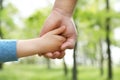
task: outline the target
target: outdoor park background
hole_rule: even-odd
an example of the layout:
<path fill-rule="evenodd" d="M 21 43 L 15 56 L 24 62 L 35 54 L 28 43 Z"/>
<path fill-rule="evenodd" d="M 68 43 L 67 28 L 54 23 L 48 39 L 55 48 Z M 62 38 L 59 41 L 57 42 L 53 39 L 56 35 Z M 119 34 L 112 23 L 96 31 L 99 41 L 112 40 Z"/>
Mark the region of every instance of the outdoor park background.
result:
<path fill-rule="evenodd" d="M 77 44 L 75 48 L 75 50 L 67 50 L 64 59 L 58 60 L 54 60 L 48 59 L 41 57 L 35 56 L 19 59 L 19 61 L 15 62 L 11 62 L 5 63 L 0 65 L 0 80 L 120 80 L 120 0 L 78 0 L 78 3 L 74 12 L 73 16 L 78 33 L 78 37 Z M 38 37 L 43 24 L 48 15 L 49 15 L 53 5 L 54 1 L 55 0 L 0 0 L 0 35 L 1 39 L 27 39 L 31 38 Z"/>

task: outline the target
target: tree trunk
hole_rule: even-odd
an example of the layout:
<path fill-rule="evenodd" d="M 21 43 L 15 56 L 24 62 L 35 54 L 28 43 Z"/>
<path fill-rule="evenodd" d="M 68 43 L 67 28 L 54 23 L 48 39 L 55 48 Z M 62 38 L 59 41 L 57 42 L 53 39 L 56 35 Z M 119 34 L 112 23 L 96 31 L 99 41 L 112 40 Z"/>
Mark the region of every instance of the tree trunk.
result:
<path fill-rule="evenodd" d="M 2 24 L 1 17 L 1 12 L 3 8 L 2 4 L 3 2 L 3 0 L 0 0 L 0 38 L 3 39 L 2 28 L 1 29 L 2 25 L 1 22 Z M 3 67 L 3 63 L 0 63 L 0 71 Z"/>
<path fill-rule="evenodd" d="M 1 15 L 2 17 L 1 12 L 3 8 L 2 6 L 3 0 L 0 0 L 0 38 L 3 39 L 2 28 L 1 28 L 2 26 Z"/>
<path fill-rule="evenodd" d="M 111 46 L 110 37 L 110 17 L 107 17 L 106 20 L 106 40 L 107 46 L 108 60 L 108 79 L 111 80 L 112 80 L 113 75 L 112 74 L 112 66 L 111 55 L 110 44 Z M 109 8 L 110 10 L 109 5 L 109 0 L 106 0 L 106 7 L 108 14 L 109 12 Z"/>
<path fill-rule="evenodd" d="M 77 46 L 77 42 L 76 42 L 74 50 L 73 59 L 73 79 L 71 80 L 78 80 L 77 77 L 77 69 L 76 56 Z"/>
<path fill-rule="evenodd" d="M 47 68 L 50 69 L 51 69 L 50 60 L 51 59 L 46 58 L 47 64 Z"/>
<path fill-rule="evenodd" d="M 63 59 L 64 71 L 66 77 L 68 75 L 68 71 L 66 63 L 64 57 Z"/>
<path fill-rule="evenodd" d="M 102 40 L 99 41 L 100 49 L 100 58 L 101 56 L 100 61 L 100 73 L 102 77 L 104 73 L 103 64 L 104 58 L 103 57 L 103 53 L 102 44 Z"/>

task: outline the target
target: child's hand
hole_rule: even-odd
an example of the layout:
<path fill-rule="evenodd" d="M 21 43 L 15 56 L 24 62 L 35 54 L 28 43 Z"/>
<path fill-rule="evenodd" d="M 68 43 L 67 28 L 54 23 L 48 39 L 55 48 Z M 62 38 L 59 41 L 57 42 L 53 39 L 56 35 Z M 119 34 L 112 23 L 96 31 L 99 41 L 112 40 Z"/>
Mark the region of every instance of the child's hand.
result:
<path fill-rule="evenodd" d="M 59 34 L 62 34 L 65 30 L 65 26 L 63 26 L 59 28 L 49 32 L 42 36 L 40 39 L 41 42 L 39 43 L 42 43 L 37 46 L 41 45 L 42 46 L 42 50 L 39 51 L 42 52 L 42 54 L 44 55 L 43 53 L 45 53 L 50 52 L 54 52 L 60 50 L 62 44 L 65 42 L 66 38 Z M 38 53 L 40 54 L 41 54 L 41 53 Z"/>
<path fill-rule="evenodd" d="M 64 26 L 59 28 L 49 32 L 42 36 L 43 37 L 31 39 L 25 40 L 21 40 L 17 41 L 17 56 L 18 58 L 23 57 L 34 55 L 36 54 L 36 53 L 40 55 L 45 55 L 42 53 L 52 52 L 59 51 L 61 47 L 61 46 L 65 41 L 66 39 L 61 35 L 59 34 L 61 34 L 65 31 L 65 27 Z"/>

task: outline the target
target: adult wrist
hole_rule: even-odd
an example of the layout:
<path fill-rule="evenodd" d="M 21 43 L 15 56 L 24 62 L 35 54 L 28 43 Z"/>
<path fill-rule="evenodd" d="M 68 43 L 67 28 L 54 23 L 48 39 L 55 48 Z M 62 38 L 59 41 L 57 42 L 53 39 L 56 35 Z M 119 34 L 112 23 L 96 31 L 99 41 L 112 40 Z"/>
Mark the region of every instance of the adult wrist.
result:
<path fill-rule="evenodd" d="M 56 12 L 62 15 L 62 16 L 71 17 L 72 17 L 72 13 L 70 13 L 59 8 L 53 8 L 53 10 L 51 11 Z"/>
<path fill-rule="evenodd" d="M 76 7 L 77 0 L 56 0 L 54 4 L 53 10 L 57 10 L 58 11 L 66 16 L 67 16 L 71 17 L 74 11 L 75 5 Z"/>

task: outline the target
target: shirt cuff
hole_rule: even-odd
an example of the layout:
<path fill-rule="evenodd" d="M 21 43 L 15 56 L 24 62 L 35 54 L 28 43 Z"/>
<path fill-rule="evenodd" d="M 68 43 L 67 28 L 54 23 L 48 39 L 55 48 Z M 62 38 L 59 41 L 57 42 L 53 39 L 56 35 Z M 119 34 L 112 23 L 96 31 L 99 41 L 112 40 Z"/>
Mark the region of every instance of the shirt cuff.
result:
<path fill-rule="evenodd" d="M 0 40 L 0 62 L 4 62 L 13 61 L 17 61 L 18 60 L 17 56 L 16 52 L 17 54 L 16 49 L 16 45 L 17 41 L 15 40 Z"/>

